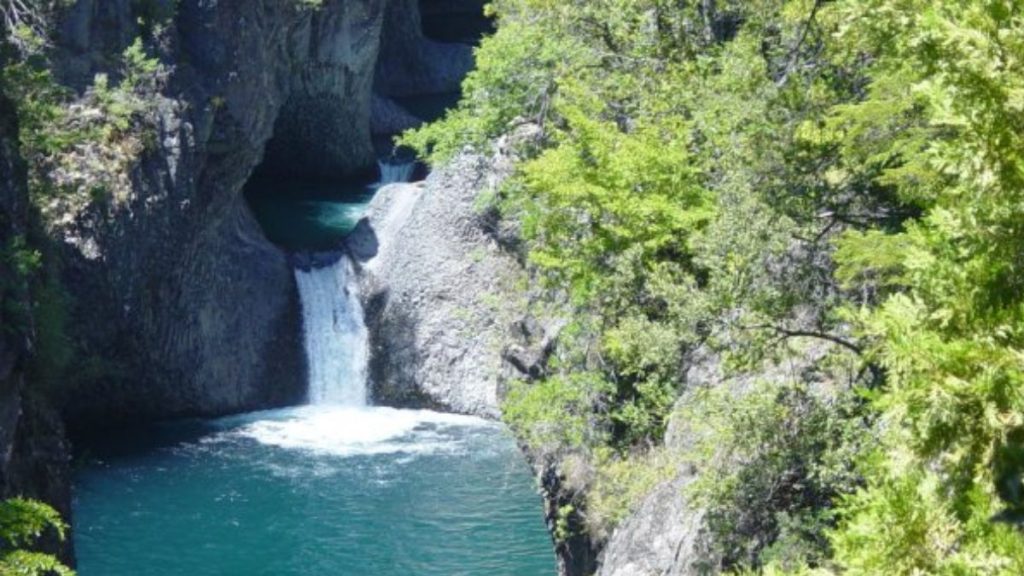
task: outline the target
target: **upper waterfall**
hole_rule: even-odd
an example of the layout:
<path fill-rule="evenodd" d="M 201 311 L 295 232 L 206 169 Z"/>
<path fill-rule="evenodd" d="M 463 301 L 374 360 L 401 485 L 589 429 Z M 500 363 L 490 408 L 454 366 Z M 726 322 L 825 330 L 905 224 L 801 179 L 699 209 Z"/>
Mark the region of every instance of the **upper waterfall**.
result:
<path fill-rule="evenodd" d="M 405 162 L 391 163 L 383 160 L 379 160 L 378 164 L 380 172 L 380 181 L 378 186 L 382 186 L 393 183 L 408 182 L 412 177 L 415 167 L 415 162 Z"/>

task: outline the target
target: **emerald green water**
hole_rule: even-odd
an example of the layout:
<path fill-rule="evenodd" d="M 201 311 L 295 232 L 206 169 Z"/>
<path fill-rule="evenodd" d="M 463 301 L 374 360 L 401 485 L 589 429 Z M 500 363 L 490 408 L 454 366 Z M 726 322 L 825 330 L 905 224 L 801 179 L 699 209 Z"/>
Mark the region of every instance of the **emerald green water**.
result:
<path fill-rule="evenodd" d="M 344 238 L 355 226 L 364 213 L 376 190 L 376 185 L 343 182 L 325 183 L 278 182 L 270 178 L 251 182 L 246 186 L 245 195 L 267 238 L 278 245 L 294 250 L 326 251 L 336 249 Z"/>
<path fill-rule="evenodd" d="M 554 557 L 530 471 L 506 430 L 498 425 L 471 418 L 419 411 L 311 406 L 207 422 L 185 423 L 127 436 L 118 443 L 97 446 L 77 474 L 75 489 L 75 542 L 81 576 L 174 575 L 178 576 L 231 575 L 526 576 L 555 574 Z"/>

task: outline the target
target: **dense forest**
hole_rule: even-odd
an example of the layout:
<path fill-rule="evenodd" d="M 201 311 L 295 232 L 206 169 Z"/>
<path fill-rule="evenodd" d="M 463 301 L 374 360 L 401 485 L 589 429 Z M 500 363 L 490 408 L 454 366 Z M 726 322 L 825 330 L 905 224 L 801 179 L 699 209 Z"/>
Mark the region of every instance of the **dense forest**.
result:
<path fill-rule="evenodd" d="M 511 149 L 515 168 L 499 188 L 477 198 L 477 210 L 513 233 L 501 236 L 531 280 L 520 289 L 535 315 L 559 325 L 558 338 L 537 373 L 508 383 L 501 404 L 502 416 L 536 468 L 552 475 L 554 545 L 566 553 L 600 550 L 657 489 L 669 484 L 699 513 L 700 557 L 691 560 L 704 574 L 1024 574 L 1024 52 L 1024 1 L 1011 0 L 494 0 L 486 7 L 495 29 L 480 42 L 459 103 L 440 120 L 404 133 L 399 140 L 438 170 L 461 156 Z M 115 371 L 96 350 L 71 349 L 66 288 L 60 284 L 52 227 L 64 215 L 83 206 L 128 204 L 133 182 L 125 175 L 154 145 L 160 92 L 171 75 L 168 2 L 140 2 L 140 35 L 116 56 L 114 76 L 99 75 L 77 93 L 54 80 L 51 20 L 67 1 L 0 0 L 4 29 L 0 83 L 4 125 L 16 125 L 29 207 L 0 211 L 1 333 L 30 352 L 26 370 L 39 393 L 58 397 L 77 379 L 104 380 Z M 18 497 L 0 503 L 0 574 L 71 574 L 53 555 L 25 550 L 40 539 L 64 539 L 65 521 L 48 505 Z M 304 10 L 320 10 L 325 0 L 293 0 Z M 213 115 L 226 104 L 220 95 L 208 100 Z"/>
<path fill-rule="evenodd" d="M 580 531 L 600 542 L 655 484 L 688 466 L 697 471 L 690 496 L 708 507 L 709 567 L 742 572 L 884 574 L 1017 574 L 1024 571 L 1024 543 L 1020 531 L 1024 463 L 1022 322 L 1024 318 L 1024 5 L 1012 0 L 927 2 L 912 0 L 685 2 L 674 0 L 498 0 L 490 5 L 499 29 L 481 45 L 460 106 L 443 120 L 404 138 L 436 163 L 528 125 L 515 176 L 488 204 L 521 229 L 523 258 L 545 290 L 534 303 L 570 321 L 542 379 L 513 386 L 504 404 L 505 417 L 537 459 L 559 462 L 573 495 L 562 508 L 561 539 Z M 711 356 L 736 385 L 703 386 L 686 375 L 696 356 Z M 690 442 L 666 448 L 666 428 L 672 419 L 684 423 Z M 800 368 L 767 378 L 770 367 L 795 364 Z"/>

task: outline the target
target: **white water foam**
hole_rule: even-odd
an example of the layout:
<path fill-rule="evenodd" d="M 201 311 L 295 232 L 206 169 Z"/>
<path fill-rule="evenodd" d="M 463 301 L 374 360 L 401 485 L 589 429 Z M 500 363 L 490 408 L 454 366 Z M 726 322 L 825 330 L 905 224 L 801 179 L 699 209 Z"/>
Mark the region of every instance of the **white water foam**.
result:
<path fill-rule="evenodd" d="M 456 437 L 449 433 L 453 427 L 492 425 L 478 418 L 450 415 L 427 411 L 367 407 L 368 335 L 358 291 L 358 282 L 349 258 L 343 255 L 335 264 L 326 267 L 295 271 L 302 306 L 305 346 L 309 372 L 308 393 L 309 406 L 287 410 L 260 413 L 221 421 L 228 431 L 215 436 L 211 441 L 240 437 L 251 438 L 265 445 L 337 456 L 401 453 L 415 454 L 457 448 Z M 381 181 L 378 186 L 409 181 L 414 169 L 414 163 L 392 164 L 381 161 Z M 408 217 L 414 198 L 399 200 L 398 221 L 392 225 L 400 225 Z"/>
<path fill-rule="evenodd" d="M 319 455 L 343 457 L 402 453 L 414 455 L 451 451 L 460 448 L 455 429 L 490 427 L 497 424 L 479 418 L 419 410 L 402 410 L 378 407 L 307 406 L 298 408 L 258 413 L 222 420 L 222 424 L 231 429 L 210 438 L 207 442 L 217 442 L 239 438 L 253 439 L 263 445 L 310 452 Z"/>
<path fill-rule="evenodd" d="M 368 338 L 355 277 L 348 259 L 344 257 L 333 265 L 308 271 L 295 270 L 302 305 L 305 346 L 309 373 L 308 398 L 310 403 L 319 405 L 330 404 L 352 407 L 361 407 L 367 405 L 366 390 L 368 359 Z"/>

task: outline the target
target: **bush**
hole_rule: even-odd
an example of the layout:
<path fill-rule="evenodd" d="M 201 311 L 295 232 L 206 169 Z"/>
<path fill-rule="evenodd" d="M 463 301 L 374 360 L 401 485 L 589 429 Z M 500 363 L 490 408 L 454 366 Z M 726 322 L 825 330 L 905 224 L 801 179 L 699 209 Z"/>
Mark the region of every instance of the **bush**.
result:
<path fill-rule="evenodd" d="M 598 451 L 595 460 L 596 476 L 588 493 L 585 515 L 586 529 L 593 540 L 599 542 L 606 541 L 616 526 L 639 506 L 647 495 L 661 484 L 676 477 L 679 472 L 680 462 L 676 455 L 665 449 L 656 449 L 649 452 L 630 456 L 623 456 L 607 450 Z"/>
<path fill-rule="evenodd" d="M 708 509 L 707 518 L 723 568 L 758 568 L 770 563 L 788 569 L 821 564 L 831 555 L 827 532 L 835 523 L 834 503 L 839 496 L 853 492 L 860 479 L 854 465 L 866 441 L 862 422 L 857 417 L 858 398 L 848 393 L 832 399 L 816 396 L 806 385 L 794 383 L 759 383 L 746 393 L 723 388 L 700 391 L 676 416 L 690 428 L 689 436 L 696 440 L 684 457 L 699 470 L 699 476 L 688 489 L 695 502 Z"/>
<path fill-rule="evenodd" d="M 603 442 L 607 427 L 600 408 L 609 389 L 608 385 L 595 374 L 574 374 L 566 377 L 553 377 L 534 384 L 519 382 L 512 384 L 503 403 L 503 417 L 519 438 L 538 454 L 545 455 L 566 454 L 575 451 L 584 451 Z"/>
<path fill-rule="evenodd" d="M 64 540 L 67 527 L 55 510 L 48 506 L 39 502 L 18 498 L 0 501 L 0 574 L 24 576 L 73 576 L 74 572 L 62 564 L 52 555 L 27 550 L 43 533 L 50 530 L 54 531 L 59 539 Z"/>

